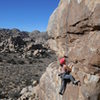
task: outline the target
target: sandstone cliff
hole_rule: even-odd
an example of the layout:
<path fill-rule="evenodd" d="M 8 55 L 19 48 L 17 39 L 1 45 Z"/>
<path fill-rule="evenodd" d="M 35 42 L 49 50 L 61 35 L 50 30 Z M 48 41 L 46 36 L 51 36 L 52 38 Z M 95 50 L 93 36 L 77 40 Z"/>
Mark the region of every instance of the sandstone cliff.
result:
<path fill-rule="evenodd" d="M 50 18 L 47 29 L 48 33 L 50 37 L 49 41 L 48 41 L 50 46 L 56 53 L 58 57 L 65 55 L 67 56 L 67 63 L 73 63 L 74 67 L 72 73 L 76 79 L 80 79 L 81 83 L 81 86 L 73 86 L 70 82 L 67 86 L 66 90 L 63 96 L 61 96 L 58 94 L 60 86 L 60 79 L 58 76 L 58 72 L 59 74 L 58 68 L 59 66 L 57 62 L 52 62 L 54 63 L 50 64 L 46 71 L 41 78 L 40 81 L 39 85 L 33 89 L 33 93 L 36 92 L 40 100 L 100 100 L 100 11 L 100 0 L 61 0 L 57 8 L 53 13 Z"/>

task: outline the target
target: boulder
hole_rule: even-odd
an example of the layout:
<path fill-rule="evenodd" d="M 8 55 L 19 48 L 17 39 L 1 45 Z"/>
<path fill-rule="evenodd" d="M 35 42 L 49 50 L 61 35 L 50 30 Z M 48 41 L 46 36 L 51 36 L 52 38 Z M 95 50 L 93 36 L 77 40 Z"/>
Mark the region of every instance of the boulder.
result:
<path fill-rule="evenodd" d="M 43 100 L 50 100 L 48 97 L 55 97 L 51 100 L 66 100 L 66 99 L 71 100 L 99 100 L 100 98 L 100 86 L 99 88 L 100 82 L 100 75 L 99 77 L 100 69 L 100 53 L 99 55 L 100 47 L 100 40 L 99 42 L 100 36 L 100 19 L 99 21 L 100 15 L 100 11 L 99 13 L 100 7 L 100 1 L 98 0 L 90 0 L 92 1 L 86 0 L 61 0 L 58 6 L 51 16 L 48 24 L 47 31 L 49 35 L 51 38 L 49 42 L 51 49 L 55 50 L 56 53 L 58 57 L 67 56 L 67 63 L 73 62 L 76 70 L 74 77 L 77 76 L 81 81 L 81 86 L 73 88 L 71 84 L 68 86 L 68 90 L 62 98 L 64 99 L 61 99 L 58 94 L 56 94 L 57 90 L 55 93 L 52 94 L 52 93 L 48 96 L 43 96 L 47 98 Z M 46 87 L 42 88 L 46 90 L 45 93 L 51 90 L 48 90 L 51 89 L 54 92 L 53 88 L 55 87 L 53 86 L 52 86 L 48 89 Z M 46 80 L 42 80 L 42 83 L 46 85 L 44 81 Z M 52 80 L 51 84 L 54 85 L 53 82 Z M 51 76 L 55 75 L 54 74 L 53 72 Z M 75 92 L 73 95 L 72 92 Z M 51 70 L 52 68 L 54 72 L 54 70 L 52 67 Z M 48 84 L 50 82 L 49 80 Z M 53 95 L 55 94 L 56 96 Z"/>
<path fill-rule="evenodd" d="M 37 55 L 39 52 L 39 50 L 35 50 L 33 54 L 34 56 L 38 56 Z"/>

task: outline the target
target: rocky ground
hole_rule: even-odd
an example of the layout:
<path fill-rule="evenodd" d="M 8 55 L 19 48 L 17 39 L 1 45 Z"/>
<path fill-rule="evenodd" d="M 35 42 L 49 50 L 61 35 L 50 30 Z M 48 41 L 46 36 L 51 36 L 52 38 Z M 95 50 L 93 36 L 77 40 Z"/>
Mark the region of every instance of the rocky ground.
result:
<path fill-rule="evenodd" d="M 40 77 L 43 73 L 48 65 L 49 64 L 54 60 L 56 59 L 56 57 L 53 51 L 50 50 L 47 44 L 48 36 L 46 32 L 33 31 L 32 33 L 24 32 L 19 31 L 21 30 L 15 29 L 10 30 L 8 29 L 0 29 L 0 99 L 6 100 L 10 99 L 15 100 L 20 97 L 20 92 L 22 89 L 23 88 L 30 85 L 35 81 L 39 81 Z"/>

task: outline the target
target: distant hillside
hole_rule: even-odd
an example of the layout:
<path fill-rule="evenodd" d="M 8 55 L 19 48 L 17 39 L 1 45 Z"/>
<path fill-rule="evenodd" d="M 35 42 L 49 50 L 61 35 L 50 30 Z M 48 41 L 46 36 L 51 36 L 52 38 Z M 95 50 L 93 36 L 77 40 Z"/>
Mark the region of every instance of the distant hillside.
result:
<path fill-rule="evenodd" d="M 14 29 L 9 30 L 11 29 L 0 29 L 0 41 L 2 41 L 9 38 L 11 36 L 19 36 L 19 35 L 23 38 L 28 37 L 28 32 L 26 32 L 22 31 L 22 32 L 19 30 L 14 28 Z"/>

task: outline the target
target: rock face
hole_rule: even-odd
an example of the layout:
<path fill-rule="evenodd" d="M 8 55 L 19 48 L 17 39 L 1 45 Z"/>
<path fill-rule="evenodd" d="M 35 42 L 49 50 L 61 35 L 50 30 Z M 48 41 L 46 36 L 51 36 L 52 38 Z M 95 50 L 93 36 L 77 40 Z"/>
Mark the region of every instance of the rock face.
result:
<path fill-rule="evenodd" d="M 54 41 L 54 46 L 51 45 L 51 48 L 55 50 L 58 57 L 65 55 L 68 57 L 67 61 L 68 63 L 73 62 L 76 69 L 77 66 L 78 70 L 76 73 L 76 75 L 81 81 L 81 87 L 76 87 L 76 92 L 72 94 L 72 91 L 74 91 L 74 88 L 70 87 L 68 87 L 68 90 L 63 97 L 63 100 L 69 99 L 70 100 L 100 100 L 100 56 L 99 52 L 100 50 L 100 11 L 99 13 L 100 7 L 100 1 L 98 0 L 90 0 L 92 1 L 86 0 L 61 0 L 59 5 L 58 7 L 53 13 L 50 18 L 47 30 L 49 35 L 51 36 L 51 39 L 49 43 L 53 44 Z M 62 100 L 55 94 L 54 99 L 52 100 Z M 80 97 L 84 96 L 83 97 L 83 98 Z M 55 88 L 56 90 L 56 85 Z M 48 100 L 50 99 L 45 99 Z"/>
<path fill-rule="evenodd" d="M 100 15 L 99 11 L 100 7 L 100 1 L 98 0 L 91 0 L 91 2 L 90 2 L 87 0 L 61 0 L 59 5 L 58 7 L 51 16 L 49 22 L 47 30 L 48 30 L 48 33 L 51 37 L 49 44 L 53 42 L 54 42 L 54 46 L 50 45 L 52 49 L 53 49 L 58 52 L 56 52 L 58 56 L 61 56 L 66 55 L 68 58 L 69 63 L 71 61 L 75 63 L 76 64 L 80 63 L 81 65 L 86 67 L 84 67 L 88 72 L 93 73 L 97 73 L 99 69 L 100 65 L 100 53 L 99 55 L 100 47 L 100 41 L 99 43 L 100 35 L 100 19 L 99 21 Z M 89 72 L 88 70 L 88 66 L 89 67 Z M 92 68 L 90 69 L 90 66 Z"/>
<path fill-rule="evenodd" d="M 73 76 L 77 79 L 80 79 L 81 85 L 82 86 L 74 86 L 70 83 L 71 84 L 68 84 L 67 88 L 63 96 L 61 96 L 58 94 L 60 86 L 60 78 L 57 76 L 58 70 L 59 65 L 55 62 L 49 65 L 49 66 L 46 71 L 43 75 L 38 86 L 37 87 L 37 93 L 40 98 L 40 100 L 100 100 L 100 11 L 100 0 L 61 0 L 58 7 L 57 8 L 53 13 L 50 18 L 47 30 L 50 37 L 49 41 L 48 41 L 50 46 L 56 53 L 58 57 L 61 57 L 65 55 L 67 56 L 67 63 L 73 63 L 74 67 L 72 72 Z"/>

